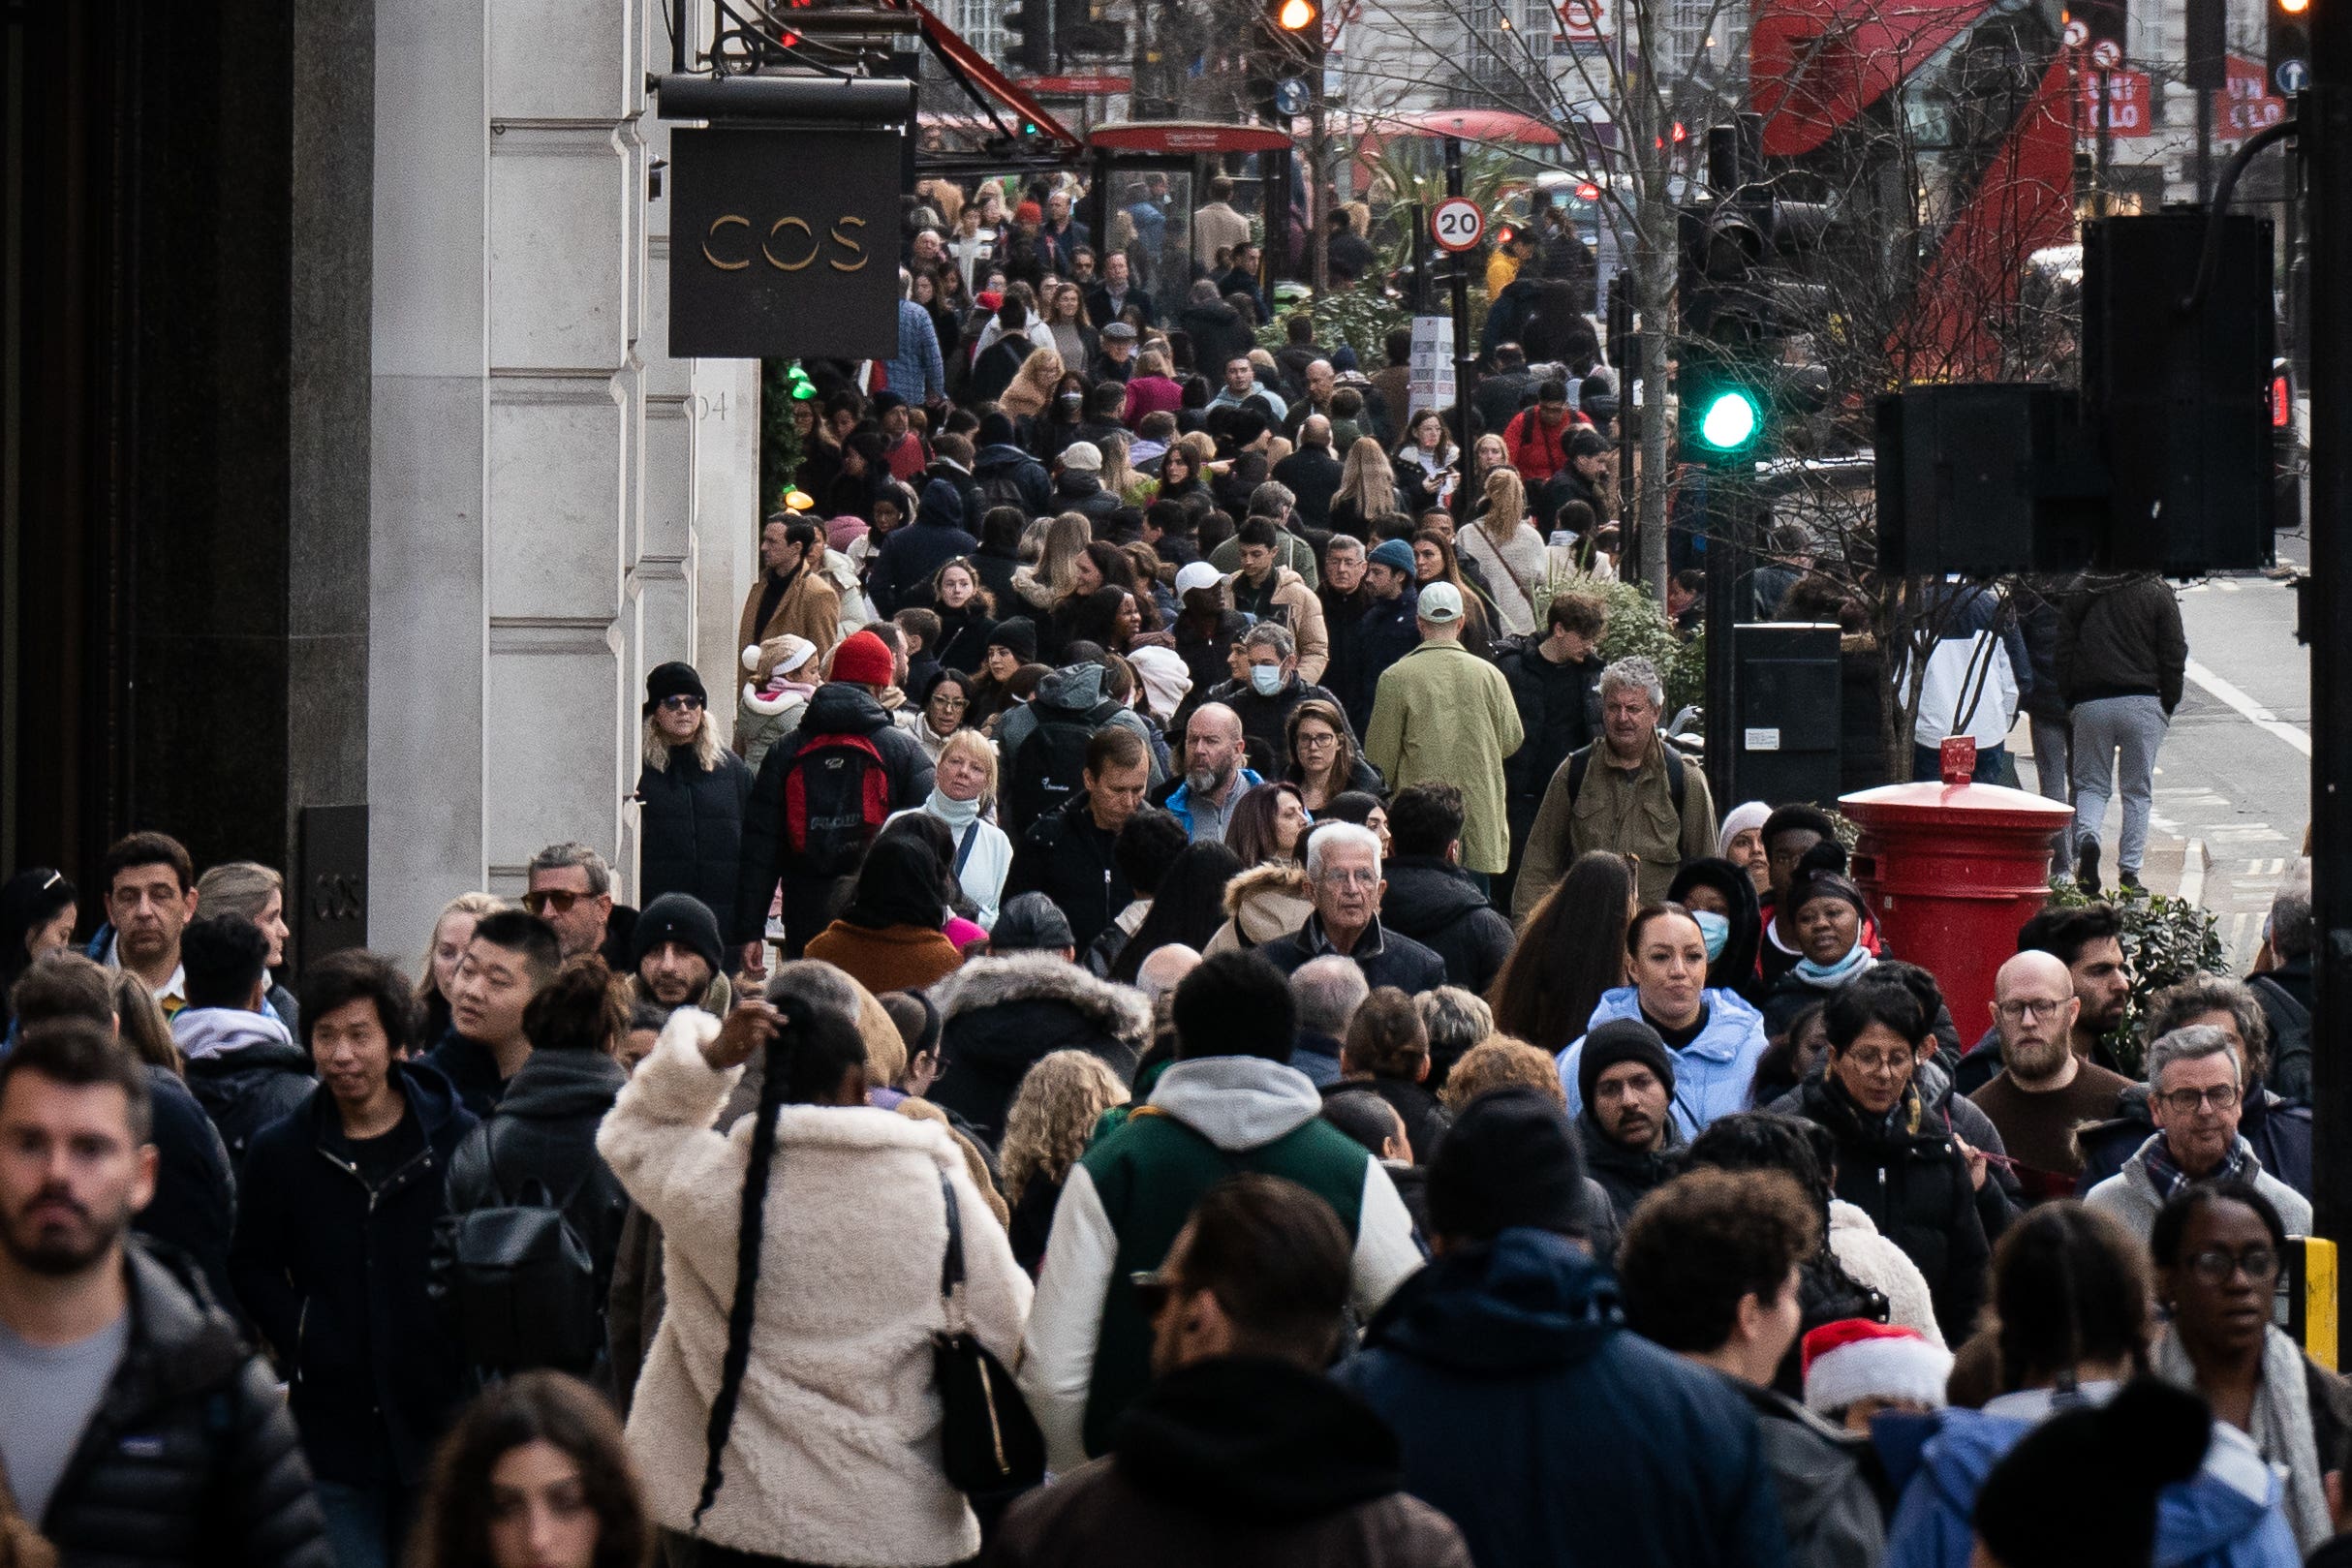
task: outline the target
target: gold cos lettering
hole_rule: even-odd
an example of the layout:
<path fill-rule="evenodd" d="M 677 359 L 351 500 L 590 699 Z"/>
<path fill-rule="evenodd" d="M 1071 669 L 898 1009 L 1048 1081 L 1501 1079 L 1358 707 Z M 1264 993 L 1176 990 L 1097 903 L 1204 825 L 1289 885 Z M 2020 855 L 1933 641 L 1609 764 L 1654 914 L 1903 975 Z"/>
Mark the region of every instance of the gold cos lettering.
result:
<path fill-rule="evenodd" d="M 803 219 L 788 215 L 777 220 L 768 232 L 768 239 L 762 243 L 762 252 L 770 264 L 785 272 L 796 272 L 814 263 L 819 248 L 810 225 Z M 789 262 L 781 260 L 770 246 L 779 234 L 788 228 L 797 229 L 810 245 L 809 254 L 797 261 Z"/>
<path fill-rule="evenodd" d="M 713 241 L 717 239 L 721 229 L 730 227 L 739 227 L 747 231 L 752 227 L 747 217 L 729 214 L 721 216 L 710 225 L 701 248 L 706 260 L 717 269 L 730 271 L 746 269 L 751 265 L 750 260 L 725 261 L 713 251 Z"/>
<path fill-rule="evenodd" d="M 844 215 L 831 230 L 828 236 L 837 244 L 859 258 L 854 263 L 846 263 L 839 260 L 829 260 L 828 264 L 838 272 L 853 272 L 862 269 L 871 260 L 857 241 L 842 232 L 844 227 L 866 228 L 866 221 L 859 217 Z"/>

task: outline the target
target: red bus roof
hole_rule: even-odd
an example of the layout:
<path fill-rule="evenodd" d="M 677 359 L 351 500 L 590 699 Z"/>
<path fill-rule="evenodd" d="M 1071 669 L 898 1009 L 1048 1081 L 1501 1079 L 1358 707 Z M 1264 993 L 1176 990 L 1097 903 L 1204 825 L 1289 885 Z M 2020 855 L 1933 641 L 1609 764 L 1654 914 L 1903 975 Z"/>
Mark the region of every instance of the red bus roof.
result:
<path fill-rule="evenodd" d="M 1457 136 L 1473 142 L 1563 145 L 1562 136 L 1552 126 L 1520 112 L 1495 108 L 1440 108 L 1364 116 L 1363 133 L 1377 138 L 1417 135 L 1440 137 Z"/>
<path fill-rule="evenodd" d="M 1294 141 L 1287 132 L 1271 127 L 1202 122 L 1165 121 L 1158 122 L 1119 122 L 1097 126 L 1087 136 L 1092 146 L 1148 152 L 1178 153 L 1212 152 L 1266 152 L 1289 149 Z"/>

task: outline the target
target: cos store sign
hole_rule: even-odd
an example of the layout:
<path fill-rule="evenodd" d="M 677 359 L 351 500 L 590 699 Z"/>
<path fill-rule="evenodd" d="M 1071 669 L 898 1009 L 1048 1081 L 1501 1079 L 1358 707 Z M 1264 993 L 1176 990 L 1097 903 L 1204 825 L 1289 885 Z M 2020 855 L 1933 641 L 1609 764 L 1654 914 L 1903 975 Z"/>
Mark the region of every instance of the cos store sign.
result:
<path fill-rule="evenodd" d="M 793 357 L 889 358 L 897 353 L 897 261 L 902 138 L 896 131 L 725 127 L 671 132 L 670 357 Z"/>

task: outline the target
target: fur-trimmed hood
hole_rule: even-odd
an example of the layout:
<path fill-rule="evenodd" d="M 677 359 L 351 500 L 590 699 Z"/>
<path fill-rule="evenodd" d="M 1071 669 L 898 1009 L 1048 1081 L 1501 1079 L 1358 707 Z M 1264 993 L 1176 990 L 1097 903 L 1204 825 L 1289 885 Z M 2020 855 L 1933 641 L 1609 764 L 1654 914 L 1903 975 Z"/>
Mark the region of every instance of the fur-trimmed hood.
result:
<path fill-rule="evenodd" d="M 973 959 L 928 993 L 942 1013 L 942 1074 L 926 1097 L 958 1115 L 991 1143 L 1001 1138 L 1009 1104 L 1023 1077 L 1037 1061 L 1057 1050 L 1075 1049 L 1093 1053 L 1124 1080 L 1130 1075 L 1150 1032 L 1151 1011 L 1139 991 L 1097 978 L 1077 966 L 1052 955 L 1027 953 Z"/>
<path fill-rule="evenodd" d="M 972 959 L 928 993 L 942 1014 L 944 1030 L 958 1018 L 987 1007 L 1026 1000 L 1057 1000 L 1070 1005 L 1123 1043 L 1139 1052 L 1150 1036 L 1151 1006 L 1140 991 L 1098 978 L 1083 968 L 1051 953 L 1022 953 Z"/>
<path fill-rule="evenodd" d="M 1229 920 L 1212 939 L 1208 952 L 1255 947 L 1292 934 L 1301 928 L 1314 909 L 1305 869 L 1295 863 L 1274 862 L 1247 869 L 1228 883 L 1222 899 Z"/>

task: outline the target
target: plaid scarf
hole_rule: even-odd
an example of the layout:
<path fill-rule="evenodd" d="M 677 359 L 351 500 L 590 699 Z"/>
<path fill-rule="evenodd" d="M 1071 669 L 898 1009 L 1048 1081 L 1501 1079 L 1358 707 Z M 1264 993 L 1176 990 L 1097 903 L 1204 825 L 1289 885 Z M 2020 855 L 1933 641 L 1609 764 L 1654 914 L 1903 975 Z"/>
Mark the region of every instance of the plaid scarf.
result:
<path fill-rule="evenodd" d="M 2161 1201 L 2168 1202 L 2195 1182 L 2219 1182 L 2250 1179 L 2257 1166 L 2250 1145 L 2239 1135 L 2219 1167 L 2205 1177 L 2192 1178 L 2181 1170 L 2170 1154 L 2168 1142 L 2159 1133 L 2144 1147 L 2141 1156 L 2144 1167 Z"/>

